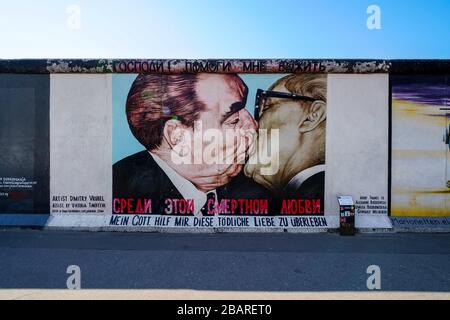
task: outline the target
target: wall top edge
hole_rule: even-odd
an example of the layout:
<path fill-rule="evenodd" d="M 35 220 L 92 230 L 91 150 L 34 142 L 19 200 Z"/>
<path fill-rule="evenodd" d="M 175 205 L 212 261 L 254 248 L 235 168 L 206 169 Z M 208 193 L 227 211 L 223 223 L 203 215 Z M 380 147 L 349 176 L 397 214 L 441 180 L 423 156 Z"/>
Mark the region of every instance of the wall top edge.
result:
<path fill-rule="evenodd" d="M 244 73 L 253 74 L 276 73 L 354 73 L 358 74 L 371 73 L 410 74 L 450 74 L 450 59 L 397 59 L 391 60 L 369 59 L 0 59 L 0 73 L 35 74 L 74 73 L 100 74 L 105 73 L 138 73 L 149 74 L 162 73 L 166 74 L 177 73 Z"/>

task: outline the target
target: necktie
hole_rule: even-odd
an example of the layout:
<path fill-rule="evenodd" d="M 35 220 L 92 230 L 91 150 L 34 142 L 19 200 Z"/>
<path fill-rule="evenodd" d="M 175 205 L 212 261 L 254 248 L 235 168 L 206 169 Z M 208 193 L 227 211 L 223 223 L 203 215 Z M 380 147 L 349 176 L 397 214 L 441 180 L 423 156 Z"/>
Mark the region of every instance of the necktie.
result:
<path fill-rule="evenodd" d="M 207 216 L 208 214 L 208 207 L 213 208 L 215 207 L 216 197 L 214 192 L 208 192 L 207 195 L 207 199 L 205 204 L 202 208 L 201 210 L 201 214 L 204 216 Z M 210 202 L 214 203 L 211 205 L 209 205 Z M 211 214 L 213 214 L 212 212 Z"/>

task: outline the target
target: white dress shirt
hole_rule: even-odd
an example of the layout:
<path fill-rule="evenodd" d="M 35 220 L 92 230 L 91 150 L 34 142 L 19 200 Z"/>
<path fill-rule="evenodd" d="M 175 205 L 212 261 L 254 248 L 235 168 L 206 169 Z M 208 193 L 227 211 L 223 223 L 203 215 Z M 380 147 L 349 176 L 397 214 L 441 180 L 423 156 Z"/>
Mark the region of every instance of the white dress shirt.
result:
<path fill-rule="evenodd" d="M 158 156 L 150 152 L 149 152 L 155 161 L 168 177 L 176 188 L 180 192 L 184 199 L 194 200 L 194 214 L 197 216 L 201 216 L 201 211 L 202 207 L 206 204 L 207 198 L 207 194 L 197 189 L 190 181 L 183 177 Z M 216 200 L 217 198 L 217 194 L 216 190 L 212 190 L 207 193 L 214 193 Z"/>

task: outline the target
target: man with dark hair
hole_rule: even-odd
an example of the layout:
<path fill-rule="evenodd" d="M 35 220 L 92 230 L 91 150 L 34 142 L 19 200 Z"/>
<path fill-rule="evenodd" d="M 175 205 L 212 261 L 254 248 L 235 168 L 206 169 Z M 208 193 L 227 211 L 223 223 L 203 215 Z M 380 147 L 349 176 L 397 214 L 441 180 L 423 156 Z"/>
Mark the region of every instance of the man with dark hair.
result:
<path fill-rule="evenodd" d="M 194 126 L 194 121 L 199 120 L 200 113 L 206 109 L 204 102 L 199 100 L 196 90 L 196 86 L 198 82 L 198 75 L 192 74 L 184 74 L 180 75 L 139 75 L 134 82 L 129 92 L 126 107 L 126 112 L 131 131 L 138 141 L 145 146 L 147 150 L 153 150 L 161 145 L 163 138 L 163 131 L 167 121 L 175 117 L 184 125 L 190 127 Z"/>
<path fill-rule="evenodd" d="M 161 214 L 174 212 L 168 209 L 167 199 L 178 199 L 191 200 L 194 205 L 191 213 L 198 215 L 204 214 L 205 204 L 209 198 L 221 198 L 228 191 L 223 187 L 242 171 L 246 151 L 252 142 L 252 135 L 238 137 L 239 133 L 255 131 L 257 124 L 245 109 L 248 89 L 244 82 L 236 75 L 214 74 L 189 74 L 169 75 L 159 74 L 157 75 L 139 75 L 131 86 L 126 105 L 126 112 L 131 132 L 146 150 L 128 157 L 116 163 L 113 167 L 113 198 L 118 203 L 128 202 L 128 206 L 120 206 L 120 213 L 131 213 L 129 201 L 151 198 L 157 209 L 151 213 Z M 233 139 L 224 139 L 231 132 L 237 133 Z"/>

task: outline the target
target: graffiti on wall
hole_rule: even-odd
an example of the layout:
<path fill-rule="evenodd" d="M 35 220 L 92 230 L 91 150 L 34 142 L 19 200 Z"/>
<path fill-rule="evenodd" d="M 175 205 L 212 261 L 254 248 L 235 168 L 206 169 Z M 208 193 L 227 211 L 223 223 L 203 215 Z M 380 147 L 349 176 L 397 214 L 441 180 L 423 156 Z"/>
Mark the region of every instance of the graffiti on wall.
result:
<path fill-rule="evenodd" d="M 1 75 L 0 80 L 0 214 L 18 214 L 49 213 L 49 119 L 48 115 L 49 109 L 49 76 L 45 75 Z"/>
<path fill-rule="evenodd" d="M 450 97 L 450 88 L 449 77 L 445 75 L 420 75 L 408 76 L 391 76 L 392 96 L 392 216 L 450 216 L 450 158 L 449 139 L 450 111 L 449 107 Z"/>
<path fill-rule="evenodd" d="M 129 218 L 136 216 L 148 226 L 258 227 L 328 227 L 324 217 L 325 153 L 327 76 L 319 74 L 272 74 L 268 75 L 208 74 L 192 74 L 114 75 L 110 89 L 107 76 L 97 75 L 82 80 L 79 76 L 59 76 L 50 81 L 49 76 L 3 76 L 1 86 L 1 116 L 2 162 L 0 180 L 0 213 L 32 213 L 113 215 L 109 225 L 128 225 Z M 108 93 L 112 91 L 113 101 L 107 101 Z M 109 143 L 112 126 L 112 149 Z M 184 218 L 175 220 L 171 216 Z"/>
<path fill-rule="evenodd" d="M 324 213 L 326 106 L 327 75 L 252 75 L 222 74 L 178 74 L 170 75 L 156 74 L 152 75 L 116 75 L 113 79 L 113 89 L 122 92 L 113 103 L 113 212 L 112 225 L 131 225 L 130 215 L 154 215 L 147 219 L 149 225 L 194 227 L 199 226 L 214 227 L 245 226 L 291 227 L 297 223 L 326 227 L 326 220 L 316 218 Z M 297 220 L 287 219 L 293 216 L 317 216 L 313 219 Z"/>

